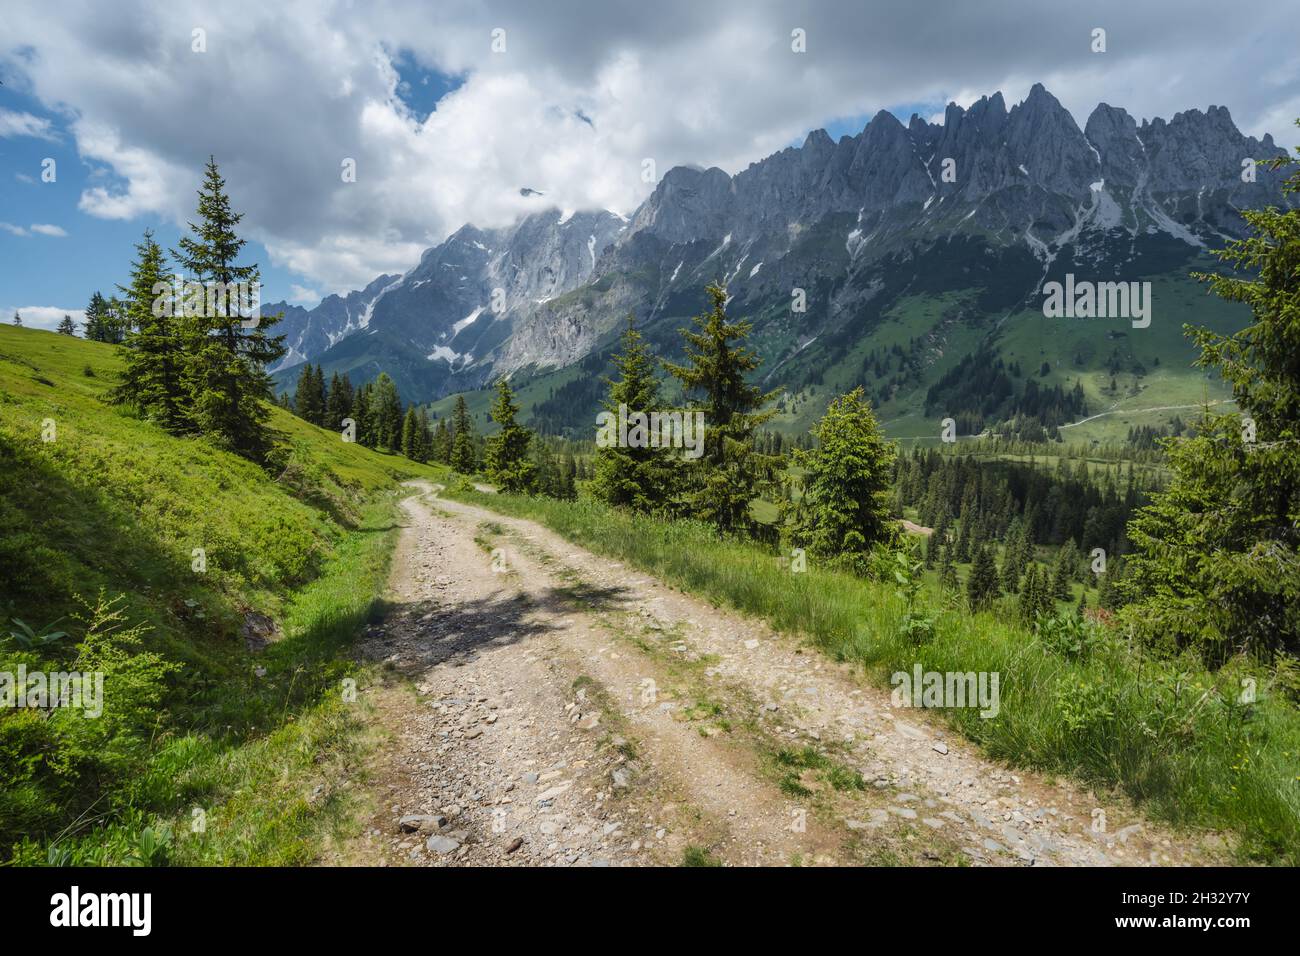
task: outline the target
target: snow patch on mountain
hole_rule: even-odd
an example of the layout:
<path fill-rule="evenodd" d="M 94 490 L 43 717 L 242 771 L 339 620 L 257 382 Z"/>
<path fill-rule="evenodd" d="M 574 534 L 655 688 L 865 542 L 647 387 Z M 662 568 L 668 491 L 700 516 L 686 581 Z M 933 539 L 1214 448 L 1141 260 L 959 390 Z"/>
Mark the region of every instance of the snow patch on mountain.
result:
<path fill-rule="evenodd" d="M 469 357 L 458 353 L 445 346 L 440 345 L 435 347 L 427 357 L 428 361 L 445 360 L 449 365 L 453 365 L 458 361 Z"/>
<path fill-rule="evenodd" d="M 478 305 L 469 315 L 453 324 L 452 329 L 452 337 L 458 334 L 464 329 L 475 322 L 480 316 L 484 310 L 484 307 Z"/>

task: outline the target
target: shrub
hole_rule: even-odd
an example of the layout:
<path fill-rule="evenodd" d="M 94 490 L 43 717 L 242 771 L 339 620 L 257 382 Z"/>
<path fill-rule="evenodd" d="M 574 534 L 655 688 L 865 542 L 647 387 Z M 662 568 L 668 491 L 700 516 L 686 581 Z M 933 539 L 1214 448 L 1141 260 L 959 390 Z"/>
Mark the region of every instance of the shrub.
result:
<path fill-rule="evenodd" d="M 1035 627 L 1040 642 L 1050 651 L 1073 660 L 1086 660 L 1102 642 L 1102 630 L 1096 625 L 1071 612 L 1049 616 L 1039 615 Z"/>

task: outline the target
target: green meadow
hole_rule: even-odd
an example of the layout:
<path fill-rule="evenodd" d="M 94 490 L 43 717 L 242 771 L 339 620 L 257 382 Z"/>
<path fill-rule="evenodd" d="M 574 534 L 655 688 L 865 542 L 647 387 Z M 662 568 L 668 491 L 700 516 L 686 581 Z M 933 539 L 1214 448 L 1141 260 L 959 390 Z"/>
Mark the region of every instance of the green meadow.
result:
<path fill-rule="evenodd" d="M 344 689 L 367 680 L 348 651 L 359 628 L 379 613 L 395 534 L 400 481 L 444 472 L 349 443 L 278 408 L 270 412 L 278 447 L 267 470 L 194 438 L 174 437 L 108 401 L 121 365 L 116 347 L 42 331 L 4 326 L 0 332 L 0 670 L 104 672 L 103 715 L 90 720 L 74 709 L 14 710 L 0 715 L 0 859 L 21 863 L 138 864 L 183 863 L 279 864 L 309 862 L 332 831 L 349 824 L 350 798 L 328 769 L 349 763 L 360 744 L 365 722 Z M 269 647 L 252 652 L 241 631 L 255 612 L 278 626 Z"/>

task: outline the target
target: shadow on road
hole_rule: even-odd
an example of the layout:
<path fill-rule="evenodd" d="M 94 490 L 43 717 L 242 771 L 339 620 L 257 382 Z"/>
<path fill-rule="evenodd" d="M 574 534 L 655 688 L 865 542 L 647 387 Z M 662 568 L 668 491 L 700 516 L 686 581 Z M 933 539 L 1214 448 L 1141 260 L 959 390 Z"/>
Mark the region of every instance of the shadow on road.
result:
<path fill-rule="evenodd" d="M 623 587 L 601 587 L 580 584 L 547 589 L 537 594 L 497 593 L 447 606 L 433 600 L 391 605 L 384 624 L 372 628 L 364 652 L 366 657 L 390 662 L 405 674 L 436 665 L 462 666 L 474 660 L 483 651 L 520 642 L 558 629 L 555 619 L 573 613 L 624 609 L 631 594 Z"/>

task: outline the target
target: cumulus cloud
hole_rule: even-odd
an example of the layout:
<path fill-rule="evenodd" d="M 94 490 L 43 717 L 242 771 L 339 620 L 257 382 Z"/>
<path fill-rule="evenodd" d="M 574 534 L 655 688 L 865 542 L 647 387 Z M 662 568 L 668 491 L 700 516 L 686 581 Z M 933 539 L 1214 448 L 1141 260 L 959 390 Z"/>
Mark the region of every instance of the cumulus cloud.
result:
<path fill-rule="evenodd" d="M 1300 134 L 1288 121 L 1300 112 L 1300 23 L 1284 0 L 1258 2 L 1247 17 L 1231 5 L 1187 0 L 1103 0 L 1085 5 L 1054 5 L 1035 0 L 942 3 L 919 9 L 911 1 L 793 6 L 773 0 L 687 0 L 470 4 L 393 0 L 372 4 L 294 0 L 274 8 L 249 0 L 214 5 L 193 0 L 134 0 L 114 5 L 10 0 L 0 61 L 43 103 L 69 117 L 68 129 L 82 158 L 104 173 L 80 197 L 83 212 L 105 218 L 163 217 L 180 225 L 191 216 L 202 163 L 215 154 L 249 233 L 265 243 L 274 261 L 320 287 L 337 292 L 414 265 L 421 251 L 465 223 L 500 226 L 541 204 L 631 212 L 653 187 L 641 178 L 643 159 L 653 159 L 659 174 L 679 163 L 715 164 L 733 173 L 819 126 L 909 104 L 931 114 L 951 99 L 963 104 L 1000 88 L 1012 103 L 1040 80 L 1083 122 L 1099 100 L 1126 107 L 1139 119 L 1225 104 L 1244 131 L 1294 144 Z M 457 81 L 429 116 L 414 114 L 402 99 L 398 60 Z M 1107 30 L 1106 53 L 1091 52 L 1092 30 Z M 206 53 L 191 50 L 194 28 L 206 30 Z M 806 31 L 806 53 L 790 48 L 794 29 Z M 344 182 L 344 160 L 355 163 L 355 182 Z M 524 185 L 545 193 L 544 198 L 520 196 Z"/>
<path fill-rule="evenodd" d="M 51 224 L 34 224 L 26 228 L 6 222 L 0 222 L 0 229 L 15 236 L 43 235 L 49 237 L 67 237 L 67 232 L 59 226 Z"/>
<path fill-rule="evenodd" d="M 54 141 L 56 137 L 49 120 L 26 112 L 21 112 L 0 108 L 0 137 L 16 137 L 25 136 Z"/>
<path fill-rule="evenodd" d="M 34 306 L 7 306 L 0 310 L 4 323 L 10 323 L 15 312 L 19 313 L 24 327 L 54 330 L 66 315 L 71 317 L 78 325 L 79 330 L 84 318 L 83 311 L 79 309 L 32 305 Z"/>
<path fill-rule="evenodd" d="M 292 284 L 290 292 L 289 301 L 297 303 L 314 303 L 318 301 L 322 298 L 321 294 L 313 289 L 305 287 L 299 284 Z"/>

